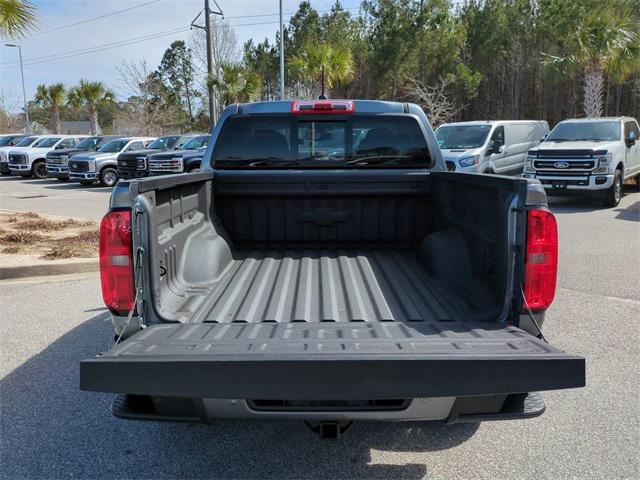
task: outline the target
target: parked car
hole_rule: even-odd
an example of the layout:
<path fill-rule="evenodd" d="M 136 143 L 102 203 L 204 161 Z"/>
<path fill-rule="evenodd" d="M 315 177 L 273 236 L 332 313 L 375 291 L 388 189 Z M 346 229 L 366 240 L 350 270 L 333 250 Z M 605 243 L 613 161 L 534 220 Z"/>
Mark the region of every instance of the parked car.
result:
<path fill-rule="evenodd" d="M 174 173 L 184 173 L 182 172 L 194 173 L 199 167 L 198 154 L 202 155 L 207 147 L 211 135 L 206 135 L 199 135 L 193 138 L 183 145 L 182 150 L 164 152 L 151 155 L 148 159 L 149 171 L 149 175 L 153 176 Z"/>
<path fill-rule="evenodd" d="M 586 194 L 602 198 L 603 204 L 608 207 L 614 207 L 618 205 L 623 194 L 622 182 L 627 179 L 635 179 L 637 185 L 640 189 L 640 129 L 636 119 L 629 117 L 610 118 L 570 119 L 558 123 L 543 143 L 529 151 L 523 176 L 540 180 L 545 189 L 554 195 L 559 194 Z"/>
<path fill-rule="evenodd" d="M 138 178 L 148 176 L 148 165 L 147 160 L 150 155 L 163 151 L 179 150 L 196 135 L 192 134 L 186 134 L 184 135 L 172 135 L 159 137 L 145 149 L 141 150 L 121 153 L 118 157 L 118 174 L 121 179 Z"/>
<path fill-rule="evenodd" d="M 47 179 L 46 158 L 47 153 L 53 150 L 71 148 L 87 136 L 85 135 L 45 135 L 32 145 L 28 147 L 18 147 L 8 152 L 9 162 L 9 168 L 12 174 L 18 174 L 24 177 L 34 177 L 38 179 Z"/>
<path fill-rule="evenodd" d="M 8 165 L 8 151 L 10 150 L 27 137 L 27 135 L 21 134 L 8 134 L 0 136 L 0 175 L 7 176 L 11 174 Z"/>
<path fill-rule="evenodd" d="M 69 179 L 68 170 L 68 160 L 71 156 L 96 151 L 109 141 L 121 137 L 117 135 L 100 135 L 86 138 L 71 148 L 50 151 L 46 156 L 47 177 L 52 178 L 56 178 L 62 181 L 66 181 Z"/>
<path fill-rule="evenodd" d="M 325 438 L 335 438 L 354 420 L 443 420 L 453 423 L 535 417 L 545 410 L 539 391 L 580 387 L 585 384 L 585 359 L 563 352 L 545 341 L 539 329 L 555 294 L 558 240 L 555 216 L 547 209 L 545 193 L 538 181 L 514 177 L 447 173 L 437 141 L 421 108 L 414 104 L 372 101 L 281 101 L 228 106 L 219 119 L 199 173 L 118 182 L 112 193 L 110 207 L 100 226 L 102 296 L 111 314 L 118 341 L 112 349 L 80 363 L 81 389 L 119 394 L 112 407 L 113 414 L 125 419 L 212 422 L 219 418 L 296 419 L 308 421 Z M 311 145 L 310 154 L 298 150 L 303 140 Z"/>
<path fill-rule="evenodd" d="M 538 145 L 549 132 L 548 122 L 542 121 L 518 120 L 520 121 L 484 121 L 462 122 L 444 124 L 437 128 L 435 134 L 444 157 L 448 170 L 479 173 L 518 175 L 522 174 L 526 155 L 528 150 Z"/>
<path fill-rule="evenodd" d="M 148 137 L 122 137 L 120 138 L 111 140 L 106 143 L 95 152 L 77 155 L 74 155 L 69 161 L 69 178 L 85 185 L 89 185 L 97 181 L 103 186 L 114 186 L 118 180 L 117 161 L 118 154 L 129 151 L 141 150 L 151 143 L 156 138 Z"/>

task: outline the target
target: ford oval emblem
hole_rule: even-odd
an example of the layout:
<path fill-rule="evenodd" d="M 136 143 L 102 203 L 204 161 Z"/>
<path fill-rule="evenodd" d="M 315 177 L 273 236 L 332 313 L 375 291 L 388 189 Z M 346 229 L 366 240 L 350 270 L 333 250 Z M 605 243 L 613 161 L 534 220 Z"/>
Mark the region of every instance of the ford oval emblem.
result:
<path fill-rule="evenodd" d="M 570 164 L 567 162 L 555 162 L 554 165 L 554 167 L 560 169 L 564 169 L 569 168 Z"/>

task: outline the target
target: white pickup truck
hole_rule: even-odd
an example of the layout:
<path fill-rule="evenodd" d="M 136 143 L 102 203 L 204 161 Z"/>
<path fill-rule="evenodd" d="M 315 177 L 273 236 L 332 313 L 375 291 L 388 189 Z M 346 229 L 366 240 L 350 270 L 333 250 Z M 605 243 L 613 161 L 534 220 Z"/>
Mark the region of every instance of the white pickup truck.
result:
<path fill-rule="evenodd" d="M 635 179 L 637 185 L 640 189 L 640 129 L 636 119 L 629 117 L 572 119 L 559 122 L 543 143 L 528 152 L 523 177 L 538 179 L 550 195 L 586 193 L 601 197 L 605 206 L 614 207 L 618 205 L 623 194 L 622 183 L 628 179 Z"/>
<path fill-rule="evenodd" d="M 33 177 L 39 179 L 47 179 L 46 156 L 50 151 L 72 148 L 88 135 L 47 135 L 41 137 L 38 141 L 27 147 L 18 147 L 8 152 L 9 168 L 12 174 L 20 175 L 24 177 Z"/>

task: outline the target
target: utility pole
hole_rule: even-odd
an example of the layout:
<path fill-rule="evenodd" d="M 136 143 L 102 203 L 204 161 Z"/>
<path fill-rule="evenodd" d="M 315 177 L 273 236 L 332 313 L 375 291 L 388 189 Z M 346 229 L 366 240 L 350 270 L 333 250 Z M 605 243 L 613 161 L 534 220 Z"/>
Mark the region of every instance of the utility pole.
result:
<path fill-rule="evenodd" d="M 204 0 L 205 23 L 207 58 L 207 73 L 208 77 L 207 79 L 208 99 L 210 123 L 210 128 L 213 128 L 217 120 L 214 115 L 216 114 L 214 106 L 213 89 L 211 84 L 211 80 L 213 73 L 212 48 L 211 28 L 210 15 L 209 0 Z"/>
<path fill-rule="evenodd" d="M 213 75 L 213 44 L 210 14 L 219 15 L 223 17 L 223 13 L 215 0 L 213 2 L 217 8 L 216 12 L 210 9 L 210 0 L 204 0 L 204 8 L 205 26 L 197 25 L 196 22 L 202 13 L 198 14 L 191 24 L 192 28 L 204 29 L 206 37 L 207 63 L 207 81 L 208 101 L 210 122 L 210 126 L 212 129 L 217 120 L 217 107 L 213 93 L 213 88 L 209 81 Z"/>
<path fill-rule="evenodd" d="M 285 82 L 284 53 L 284 34 L 283 11 L 283 4 L 282 0 L 279 0 L 280 27 L 280 100 L 284 100 L 285 96 Z"/>

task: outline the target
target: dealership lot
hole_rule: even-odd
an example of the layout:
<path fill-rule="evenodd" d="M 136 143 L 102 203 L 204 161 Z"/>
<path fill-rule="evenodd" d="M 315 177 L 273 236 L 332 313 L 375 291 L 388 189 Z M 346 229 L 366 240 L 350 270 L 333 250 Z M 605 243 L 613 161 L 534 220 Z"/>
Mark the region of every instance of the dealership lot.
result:
<path fill-rule="evenodd" d="M 637 446 L 640 441 L 639 379 L 637 372 L 639 335 L 635 326 L 640 315 L 640 194 L 629 188 L 619 207 L 604 210 L 596 200 L 552 198 L 549 204 L 558 217 L 561 247 L 558 291 L 555 303 L 548 312 L 544 335 L 555 345 L 587 358 L 587 388 L 544 394 L 548 410 L 542 417 L 529 421 L 446 426 L 435 424 L 355 424 L 341 441 L 323 443 L 300 422 L 220 422 L 214 425 L 153 424 L 120 421 L 109 416 L 110 396 L 78 391 L 78 362 L 108 348 L 113 331 L 100 297 L 97 274 L 0 282 L 0 301 L 3 307 L 1 363 L 2 441 L 2 478 L 117 478 L 427 478 L 637 478 L 640 474 Z M 109 190 L 58 182 L 4 178 L 0 179 L 0 208 L 99 220 L 107 207 Z"/>

